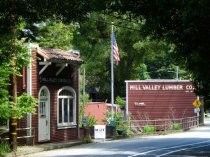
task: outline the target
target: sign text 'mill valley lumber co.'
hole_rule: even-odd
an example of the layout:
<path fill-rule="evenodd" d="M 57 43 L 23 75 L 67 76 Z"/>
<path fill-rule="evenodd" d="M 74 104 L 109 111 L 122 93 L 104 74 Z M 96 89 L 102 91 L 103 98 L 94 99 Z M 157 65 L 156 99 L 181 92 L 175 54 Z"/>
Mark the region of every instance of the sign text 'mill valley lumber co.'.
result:
<path fill-rule="evenodd" d="M 187 91 L 191 90 L 190 91 L 194 89 L 193 86 L 194 85 L 188 85 L 190 84 L 184 85 L 184 84 L 182 85 L 178 84 L 180 85 L 170 84 L 172 85 L 168 84 L 161 85 L 159 84 L 148 85 L 144 84 L 136 84 L 132 85 L 129 85 L 129 90 L 189 90 Z"/>

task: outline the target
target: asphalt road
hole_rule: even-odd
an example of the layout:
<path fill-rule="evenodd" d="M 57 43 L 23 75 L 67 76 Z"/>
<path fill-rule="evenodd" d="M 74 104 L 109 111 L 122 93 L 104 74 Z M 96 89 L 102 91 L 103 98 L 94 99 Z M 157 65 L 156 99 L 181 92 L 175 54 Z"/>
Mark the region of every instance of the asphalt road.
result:
<path fill-rule="evenodd" d="M 205 126 L 197 128 L 192 129 L 186 132 L 178 133 L 167 135 L 142 137 L 136 138 L 119 140 L 109 141 L 99 141 L 94 143 L 77 146 L 69 148 L 53 150 L 29 155 L 27 156 L 40 157 L 65 157 L 69 156 L 80 157 L 98 157 L 102 156 L 104 157 L 108 156 L 121 157 L 135 157 L 139 156 L 146 157 L 163 157 L 161 156 L 170 157 L 195 157 L 193 156 L 200 157 L 198 156 L 206 157 L 210 157 L 210 120 L 205 121 Z"/>

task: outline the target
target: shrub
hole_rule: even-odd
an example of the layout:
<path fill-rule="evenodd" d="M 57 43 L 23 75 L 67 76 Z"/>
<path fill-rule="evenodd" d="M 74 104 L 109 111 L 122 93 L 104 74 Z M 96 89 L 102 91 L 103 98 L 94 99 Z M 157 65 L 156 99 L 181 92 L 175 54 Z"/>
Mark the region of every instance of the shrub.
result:
<path fill-rule="evenodd" d="M 177 123 L 173 123 L 172 126 L 172 130 L 181 130 L 182 126 L 181 128 L 181 124 Z"/>
<path fill-rule="evenodd" d="M 152 133 L 156 132 L 156 127 L 151 125 L 146 125 L 145 127 L 144 125 L 143 132 L 146 133 Z"/>
<path fill-rule="evenodd" d="M 89 127 L 93 126 L 97 124 L 97 118 L 96 120 L 95 116 L 93 116 L 89 115 L 87 118 L 87 127 Z"/>
<path fill-rule="evenodd" d="M 92 143 L 92 139 L 91 139 L 90 135 L 87 135 L 83 136 L 80 140 L 84 143 Z"/>
<path fill-rule="evenodd" d="M 125 107 L 126 102 L 125 104 L 125 102 L 121 97 L 117 96 L 116 99 L 115 103 L 121 106 L 119 107 L 122 109 L 126 108 Z"/>
<path fill-rule="evenodd" d="M 3 155 L 10 152 L 11 150 L 10 151 L 10 147 L 8 143 L 9 142 L 3 141 L 0 140 L 0 156 L 4 156 Z"/>
<path fill-rule="evenodd" d="M 125 137 L 133 135 L 133 133 L 131 129 L 130 128 L 130 120 L 129 118 L 126 122 L 124 119 L 124 117 L 123 112 L 114 112 L 114 116 L 113 114 L 114 118 L 113 116 L 114 119 L 110 118 L 112 117 L 112 115 L 111 111 L 107 111 L 106 113 L 105 111 L 105 117 L 106 117 L 105 121 L 106 121 L 108 125 L 115 126 L 115 135 L 117 136 L 121 135 L 119 136 L 127 136 Z"/>

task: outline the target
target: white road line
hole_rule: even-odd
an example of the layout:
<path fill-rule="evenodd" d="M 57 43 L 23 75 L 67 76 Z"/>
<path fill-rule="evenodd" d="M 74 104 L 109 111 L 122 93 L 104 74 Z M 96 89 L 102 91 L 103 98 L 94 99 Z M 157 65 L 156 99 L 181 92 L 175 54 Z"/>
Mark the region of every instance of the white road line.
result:
<path fill-rule="evenodd" d="M 191 146 L 199 144 L 206 143 L 210 142 L 210 140 L 205 141 L 199 142 L 198 142 L 190 144 L 181 145 L 170 147 L 157 149 L 151 150 L 144 152 L 136 154 L 129 156 L 127 157 L 133 157 L 141 155 L 145 155 L 149 153 L 158 151 L 170 149 L 183 147 L 187 146 Z"/>
<path fill-rule="evenodd" d="M 199 148 L 207 146 L 209 146 L 210 144 L 205 144 L 207 145 L 197 146 L 188 148 L 178 149 L 180 150 L 170 151 L 170 152 L 159 155 L 155 156 L 158 157 L 159 157 L 171 154 L 177 152 L 184 150 L 195 148 Z"/>

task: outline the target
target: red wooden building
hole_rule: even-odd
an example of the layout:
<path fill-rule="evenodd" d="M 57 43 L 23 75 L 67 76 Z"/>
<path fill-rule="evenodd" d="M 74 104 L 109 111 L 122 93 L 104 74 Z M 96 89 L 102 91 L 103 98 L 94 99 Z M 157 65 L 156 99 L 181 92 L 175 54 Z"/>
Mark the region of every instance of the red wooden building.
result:
<path fill-rule="evenodd" d="M 112 108 L 112 104 L 107 103 L 103 102 L 91 102 L 87 104 L 86 103 L 85 111 L 85 115 L 86 117 L 91 116 L 95 117 L 97 121 L 97 124 L 107 124 L 106 119 L 105 113 L 108 111 L 110 111 L 111 113 Z M 120 110 L 120 109 L 119 105 L 113 104 L 113 111 L 115 112 L 119 112 Z"/>
<path fill-rule="evenodd" d="M 66 51 L 55 49 L 42 48 L 37 45 L 33 45 L 30 52 L 32 57 L 31 64 L 27 67 L 23 69 L 23 76 L 18 79 L 18 93 L 26 92 L 31 95 L 37 98 L 38 100 L 37 114 L 34 115 L 28 114 L 26 118 L 20 120 L 17 128 L 29 128 L 26 135 L 31 137 L 34 132 L 34 137 L 35 143 L 46 142 L 53 142 L 66 141 L 79 138 L 79 90 L 78 79 L 79 73 L 78 71 L 79 67 L 83 62 L 80 58 L 78 51 Z M 33 132 L 30 128 L 35 128 L 34 129 Z"/>
<path fill-rule="evenodd" d="M 192 103 L 197 97 L 193 91 L 193 86 L 190 81 L 182 80 L 144 80 L 140 81 L 138 80 L 134 81 L 126 81 L 126 114 L 131 116 L 132 119 L 147 119 L 154 120 L 152 119 L 171 118 L 169 119 L 177 118 L 181 118 L 193 116 L 196 116 L 196 113 L 194 113 L 194 108 Z"/>

